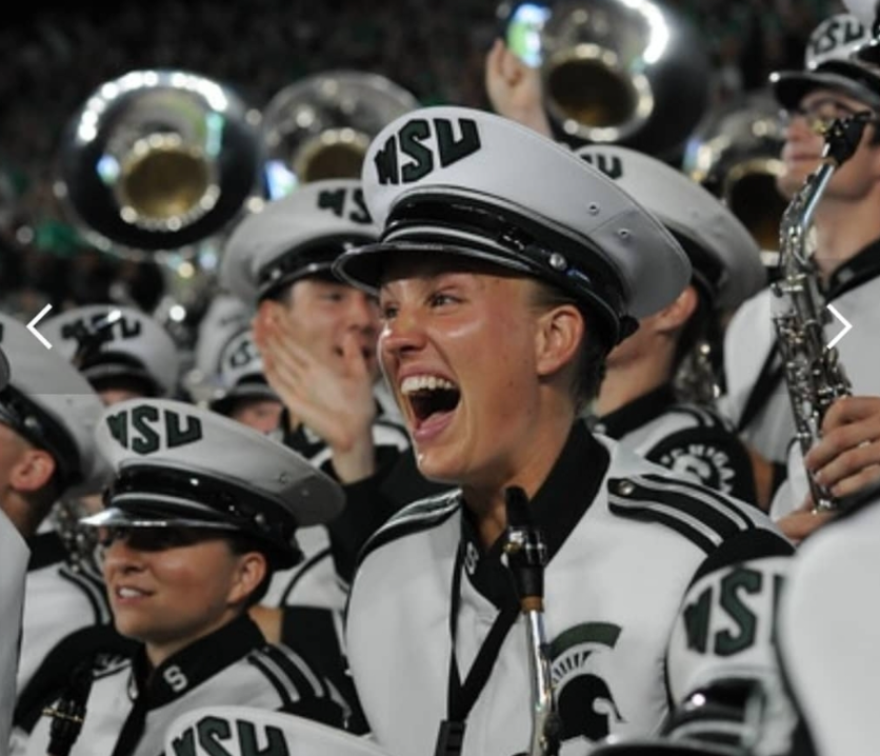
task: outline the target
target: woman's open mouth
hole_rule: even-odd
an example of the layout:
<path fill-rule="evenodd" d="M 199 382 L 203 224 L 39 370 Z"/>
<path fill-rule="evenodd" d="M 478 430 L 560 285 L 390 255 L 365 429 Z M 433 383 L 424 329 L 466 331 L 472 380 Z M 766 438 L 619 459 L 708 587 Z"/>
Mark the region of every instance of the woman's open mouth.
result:
<path fill-rule="evenodd" d="M 461 398 L 460 389 L 451 381 L 443 377 L 429 374 L 421 374 L 405 377 L 400 384 L 400 392 L 409 405 L 410 410 L 408 414 L 412 419 L 414 436 L 419 440 L 424 440 L 440 432 L 451 421 L 453 413 L 458 406 Z"/>

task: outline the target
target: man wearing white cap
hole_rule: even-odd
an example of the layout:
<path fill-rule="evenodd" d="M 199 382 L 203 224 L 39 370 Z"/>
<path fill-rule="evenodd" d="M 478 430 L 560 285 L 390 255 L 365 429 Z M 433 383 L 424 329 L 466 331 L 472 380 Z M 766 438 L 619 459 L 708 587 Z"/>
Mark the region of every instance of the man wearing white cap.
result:
<path fill-rule="evenodd" d="M 870 39 L 870 32 L 851 14 L 838 14 L 821 23 L 810 37 L 803 71 L 783 71 L 771 75 L 771 87 L 788 120 L 782 157 L 786 169 L 778 184 L 787 197 L 798 191 L 809 174 L 817 169 L 824 144 L 822 129 L 834 120 L 868 110 L 874 120 L 868 124 L 856 153 L 833 175 L 815 211 L 813 256 L 825 302 L 834 306 L 853 328 L 835 344 L 855 394 L 876 394 L 880 372 L 873 341 L 880 325 L 876 301 L 880 288 L 880 218 L 876 211 L 880 198 L 880 136 L 876 120 L 880 107 L 880 77 L 875 70 L 853 58 L 852 53 Z M 772 321 L 773 292 L 767 289 L 742 305 L 729 324 L 725 339 L 726 398 L 723 407 L 751 445 L 770 462 L 784 463 L 794 435 L 794 425 Z M 825 330 L 828 342 L 838 334 L 843 325 L 833 316 Z M 772 512 L 779 518 L 801 503 L 787 496 L 791 503 Z M 800 460 L 789 467 L 789 480 L 804 466 Z M 829 431 L 836 427 L 832 422 L 824 430 Z"/>
<path fill-rule="evenodd" d="M 345 248 L 374 241 L 378 232 L 364 204 L 359 180 L 341 179 L 308 183 L 286 198 L 268 203 L 263 210 L 245 218 L 233 231 L 224 250 L 221 279 L 226 288 L 256 310 L 252 331 L 268 382 L 285 405 L 281 426 L 285 443 L 349 487 L 371 479 L 378 470 L 391 466 L 409 442 L 401 426 L 388 420 L 387 404 L 375 353 L 379 322 L 375 299 L 336 279 L 330 267 Z M 333 523 L 332 537 L 324 527 L 303 531 L 301 540 L 306 560 L 289 575 L 279 577 L 268 598 L 287 604 L 309 604 L 342 610 L 345 602 L 344 581 L 360 543 L 393 512 L 371 504 L 366 496 Z"/>
<path fill-rule="evenodd" d="M 721 319 L 763 288 L 766 276 L 755 241 L 739 220 L 706 190 L 669 165 L 646 154 L 616 145 L 590 145 L 577 150 L 578 155 L 613 179 L 636 200 L 660 219 L 687 252 L 693 271 L 691 282 L 670 305 L 640 321 L 638 330 L 608 354 L 606 374 L 593 410 L 597 421 L 593 429 L 623 442 L 652 461 L 694 475 L 700 482 L 751 503 L 758 503 L 759 497 L 748 449 L 725 418 L 715 411 L 714 402 L 720 389 Z M 770 491 L 767 485 L 759 496 L 764 509 L 769 505 Z"/>
<path fill-rule="evenodd" d="M 106 602 L 99 587 L 70 567 L 63 567 L 64 579 L 51 581 L 55 591 L 43 585 L 41 568 L 48 557 L 38 530 L 54 504 L 61 496 L 74 491 L 99 490 L 103 470 L 94 446 L 93 434 L 102 406 L 97 394 L 83 377 L 63 356 L 45 347 L 22 323 L 7 315 L 0 314 L 0 345 L 9 356 L 12 367 L 9 383 L 0 393 L 0 509 L 25 539 L 30 549 L 26 595 L 42 596 L 47 589 L 51 592 L 51 610 L 38 618 L 30 609 L 30 598 L 25 603 L 16 688 L 19 694 L 32 677 L 47 651 L 75 630 L 106 620 Z"/>
<path fill-rule="evenodd" d="M 118 633 L 137 642 L 133 657 L 108 669 L 95 660 L 71 671 L 70 685 L 53 707 L 57 712 L 86 710 L 81 731 L 59 743 L 64 721 L 47 712 L 28 741 L 28 753 L 43 755 L 65 745 L 71 754 L 131 754 L 151 756 L 162 752 L 165 729 L 180 713 L 199 705 L 241 704 L 287 712 L 342 726 L 343 701 L 303 658 L 289 650 L 268 645 L 246 611 L 265 591 L 273 569 L 287 567 L 303 557 L 296 542 L 296 529 L 327 521 L 339 512 L 345 499 L 339 486 L 292 451 L 241 424 L 186 403 L 167 399 L 134 399 L 109 407 L 98 426 L 97 444 L 114 471 L 105 509 L 84 522 L 99 529 L 103 548 L 102 566 Z"/>
<path fill-rule="evenodd" d="M 3 619 L 0 629 L 0 750 L 5 750 L 9 741 L 16 690 L 15 685 L 19 656 L 21 625 L 28 555 L 28 548 L 22 536 L 4 511 L 0 508 L 0 551 L 3 555 L 4 568 L 0 576 L 0 615 Z M 0 393 L 6 386 L 9 379 L 9 364 L 2 349 L 0 349 Z"/>
<path fill-rule="evenodd" d="M 513 754 L 527 749 L 532 725 L 527 624 L 520 614 L 521 592 L 507 567 L 520 541 L 510 540 L 508 510 L 532 524 L 544 538 L 532 551 L 544 573 L 546 652 L 561 724 L 562 754 L 574 754 L 612 732 L 653 732 L 668 708 L 663 662 L 665 644 L 688 584 L 700 575 L 750 554 L 790 553 L 791 547 L 760 511 L 646 460 L 606 437 L 592 435 L 577 413 L 596 393 L 607 352 L 635 331 L 639 320 L 671 304 L 692 278 L 688 258 L 668 230 L 610 179 L 565 148 L 506 118 L 466 108 L 420 109 L 392 122 L 375 138 L 366 156 L 363 180 L 366 201 L 383 229 L 379 242 L 345 252 L 335 267 L 340 276 L 379 296 L 384 325 L 378 348 L 383 369 L 403 413 L 422 475 L 456 490 L 409 505 L 375 535 L 364 550 L 351 590 L 346 629 L 348 658 L 364 711 L 379 744 L 394 753 Z"/>

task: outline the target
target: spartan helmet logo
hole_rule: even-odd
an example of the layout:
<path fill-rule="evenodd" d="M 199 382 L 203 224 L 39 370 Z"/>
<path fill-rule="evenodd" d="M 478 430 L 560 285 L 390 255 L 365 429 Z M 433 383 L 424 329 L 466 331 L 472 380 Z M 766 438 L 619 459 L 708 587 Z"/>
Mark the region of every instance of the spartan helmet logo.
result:
<path fill-rule="evenodd" d="M 551 674 L 559 712 L 563 725 L 563 741 L 584 738 L 590 741 L 597 741 L 610 735 L 611 723 L 625 721 L 615 701 L 610 687 L 602 676 L 604 666 L 602 661 L 615 646 L 621 630 L 619 626 L 606 623 L 586 623 L 569 629 L 554 640 L 551 646 Z"/>

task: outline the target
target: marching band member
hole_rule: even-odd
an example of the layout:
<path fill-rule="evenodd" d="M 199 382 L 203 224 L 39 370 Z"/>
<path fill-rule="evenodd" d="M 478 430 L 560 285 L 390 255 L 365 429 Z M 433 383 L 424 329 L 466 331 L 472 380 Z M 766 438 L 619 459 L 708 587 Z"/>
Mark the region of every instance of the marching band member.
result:
<path fill-rule="evenodd" d="M 876 394 L 879 362 L 865 339 L 872 339 L 880 323 L 875 305 L 880 271 L 880 222 L 874 209 L 880 200 L 880 140 L 875 122 L 867 127 L 857 152 L 833 176 L 814 215 L 815 259 L 823 295 L 854 328 L 836 346 L 856 394 Z M 848 56 L 871 36 L 853 15 L 839 13 L 820 24 L 812 33 L 805 57 L 805 70 L 779 72 L 771 78 L 772 89 L 788 120 L 782 157 L 786 169 L 778 184 L 785 196 L 792 196 L 817 167 L 824 145 L 822 129 L 834 120 L 862 111 L 880 112 L 880 77 Z M 773 292 L 767 289 L 742 305 L 729 323 L 725 337 L 726 411 L 755 450 L 772 462 L 785 462 L 794 429 L 789 399 L 784 383 L 772 320 Z M 841 326 L 836 322 L 826 329 L 830 339 Z"/>
<path fill-rule="evenodd" d="M 341 277 L 379 296 L 384 324 L 378 347 L 383 370 L 402 410 L 422 475 L 454 490 L 407 506 L 373 537 L 362 552 L 347 611 L 346 647 L 359 697 L 379 746 L 400 753 L 519 753 L 529 740 L 530 714 L 528 660 L 517 598 L 504 558 L 507 492 L 519 488 L 529 500 L 528 510 L 547 540 L 546 617 L 549 662 L 562 723 L 563 754 L 576 753 L 612 732 L 653 732 L 668 709 L 663 655 L 687 585 L 702 575 L 749 556 L 791 554 L 791 546 L 760 511 L 641 458 L 607 437 L 592 435 L 577 413 L 597 390 L 607 352 L 637 329 L 638 321 L 673 303 L 692 278 L 688 258 L 668 230 L 611 180 L 563 147 L 506 118 L 468 108 L 436 107 L 418 110 L 392 122 L 375 138 L 365 159 L 363 181 L 367 205 L 384 230 L 379 242 L 344 252 L 335 267 Z"/>
<path fill-rule="evenodd" d="M 591 413 L 597 420 L 596 430 L 626 443 L 651 460 L 694 475 L 705 484 L 768 509 L 774 484 L 763 465 L 752 465 L 752 454 L 726 419 L 714 409 L 714 394 L 720 390 L 717 365 L 702 365 L 692 352 L 705 344 L 716 353 L 709 358 L 722 362 L 722 320 L 765 285 L 766 277 L 755 242 L 737 218 L 714 197 L 678 171 L 649 155 L 613 145 L 593 145 L 579 148 L 576 153 L 620 183 L 637 201 L 656 215 L 679 240 L 688 255 L 695 274 L 692 282 L 671 305 L 641 322 L 638 332 L 611 351 L 606 360 L 606 375 Z M 495 111 L 550 137 L 542 100 L 540 74 L 522 63 L 499 39 L 486 57 L 486 90 Z M 699 407 L 676 391 L 675 376 L 686 361 L 698 368 L 690 382 L 705 384 Z"/>
<path fill-rule="evenodd" d="M 137 642 L 132 658 L 117 660 L 107 668 L 97 658 L 78 691 L 87 712 L 78 738 L 71 746 L 70 754 L 161 754 L 166 726 L 181 713 L 199 705 L 243 704 L 291 713 L 342 726 L 344 703 L 307 661 L 288 649 L 268 645 L 246 611 L 268 586 L 272 569 L 288 567 L 302 557 L 296 542 L 296 529 L 324 522 L 340 511 L 344 498 L 337 484 L 290 450 L 239 423 L 180 401 L 161 399 L 132 399 L 106 409 L 97 432 L 97 444 L 114 472 L 105 510 L 83 521 L 99 529 L 103 550 L 102 569 L 118 633 Z M 28 743 L 28 753 L 46 755 L 52 732 L 52 715 L 42 717 Z"/>
<path fill-rule="evenodd" d="M 713 358 L 719 357 L 722 318 L 765 286 L 765 272 L 756 243 L 743 224 L 710 193 L 677 170 L 650 155 L 614 145 L 593 145 L 578 149 L 577 154 L 617 181 L 624 190 L 662 221 L 687 253 L 693 269 L 692 281 L 670 305 L 640 321 L 638 331 L 608 353 L 606 371 L 594 410 L 598 422 L 593 429 L 625 443 L 654 462 L 694 475 L 702 483 L 748 502 L 770 507 L 770 484 L 764 480 L 760 498 L 748 449 L 725 418 L 713 408 L 719 380 Z M 704 346 L 711 351 L 704 365 L 697 359 L 690 362 L 691 381 L 703 396 L 691 402 L 677 394 L 675 378 L 682 365 Z"/>
<path fill-rule="evenodd" d="M 348 486 L 373 475 L 379 467 L 390 464 L 408 444 L 404 430 L 389 420 L 381 402 L 380 375 L 375 354 L 379 315 L 374 300 L 335 278 L 330 269 L 336 258 L 349 246 L 374 241 L 377 231 L 363 202 L 359 181 L 345 179 L 307 183 L 290 196 L 268 203 L 263 210 L 245 218 L 233 231 L 226 245 L 221 271 L 223 286 L 256 311 L 253 332 L 268 382 L 285 404 L 281 430 L 286 444 Z M 357 545 L 345 549 L 356 553 L 362 526 L 370 533 L 391 513 L 362 506 L 347 508 L 342 518 L 333 524 L 333 540 L 324 526 L 303 530 L 299 536 L 306 559 L 295 569 L 278 574 L 271 596 L 283 596 L 286 604 L 306 604 L 341 610 L 345 603 L 345 587 L 339 583 L 349 568 L 341 568 L 339 544 L 349 538 Z"/>

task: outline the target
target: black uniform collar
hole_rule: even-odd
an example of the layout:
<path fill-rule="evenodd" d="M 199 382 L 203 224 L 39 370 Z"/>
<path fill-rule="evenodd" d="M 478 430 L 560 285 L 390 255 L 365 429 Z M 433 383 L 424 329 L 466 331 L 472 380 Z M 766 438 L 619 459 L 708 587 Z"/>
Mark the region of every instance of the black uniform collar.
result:
<path fill-rule="evenodd" d="M 880 237 L 859 252 L 855 256 L 838 267 L 830 276 L 826 292 L 826 301 L 830 302 L 847 292 L 860 286 L 868 281 L 880 276 Z"/>
<path fill-rule="evenodd" d="M 27 544 L 30 551 L 30 556 L 27 568 L 29 572 L 39 570 L 49 566 L 66 562 L 68 553 L 60 536 L 56 531 L 49 531 L 35 535 L 27 540 Z"/>
<path fill-rule="evenodd" d="M 677 401 L 673 388 L 670 384 L 665 384 L 632 401 L 620 408 L 602 417 L 597 418 L 591 427 L 597 433 L 601 433 L 617 440 L 642 427 L 668 411 Z"/>
<path fill-rule="evenodd" d="M 542 530 L 548 550 L 548 559 L 552 560 L 591 504 L 607 471 L 610 459 L 607 450 L 592 436 L 584 422 L 578 420 L 573 427 L 559 457 L 547 478 L 529 504 L 534 524 Z M 503 541 L 500 537 L 487 551 L 482 548 L 474 518 L 464 502 L 461 532 L 465 572 L 476 589 L 500 608 L 515 596 L 511 574 L 501 561 Z"/>
<path fill-rule="evenodd" d="M 153 671 L 142 646 L 133 659 L 133 670 L 129 688 L 129 696 L 134 700 L 144 697 L 140 708 L 153 709 L 161 707 L 180 697 L 254 650 L 267 644 L 265 639 L 255 623 L 245 613 L 215 632 L 196 641 L 172 656 Z"/>

